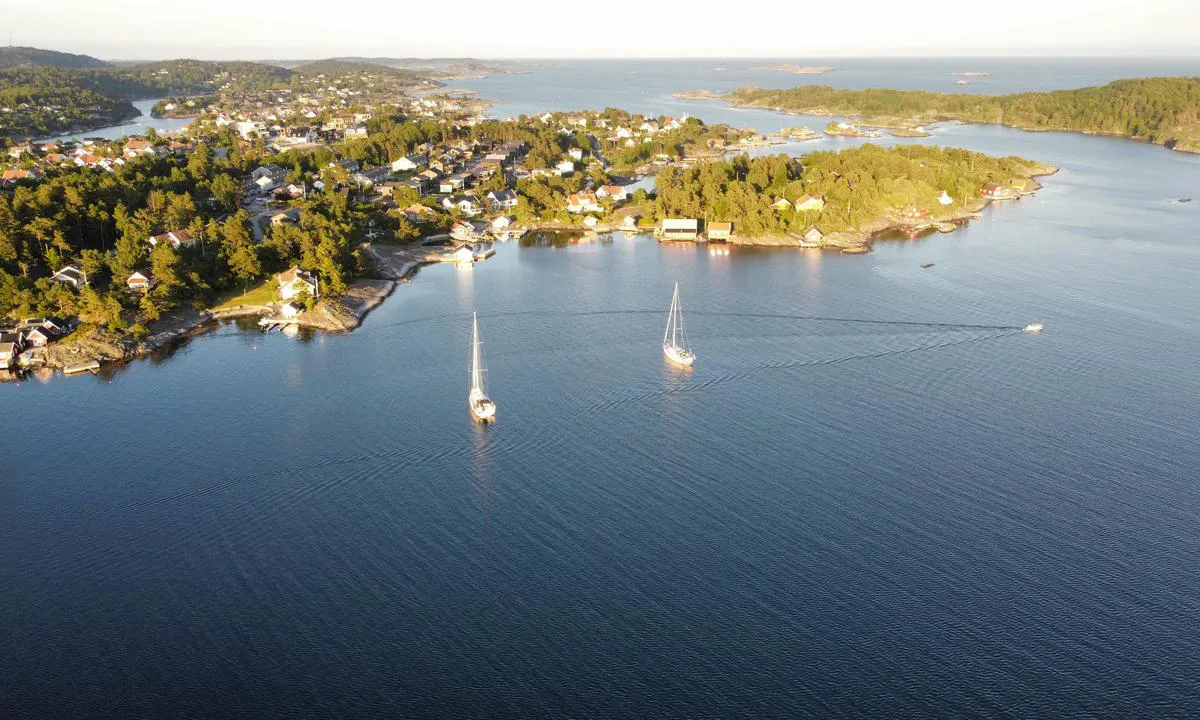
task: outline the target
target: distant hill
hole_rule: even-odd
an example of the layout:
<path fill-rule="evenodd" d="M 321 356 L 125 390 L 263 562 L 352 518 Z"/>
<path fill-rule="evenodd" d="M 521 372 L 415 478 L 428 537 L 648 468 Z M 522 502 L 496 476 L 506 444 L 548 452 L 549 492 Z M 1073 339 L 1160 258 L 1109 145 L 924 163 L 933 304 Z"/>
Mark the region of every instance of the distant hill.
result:
<path fill-rule="evenodd" d="M 124 67 L 115 76 L 141 83 L 151 89 L 151 94 L 191 94 L 209 92 L 226 85 L 237 90 L 260 90 L 288 82 L 293 75 L 292 71 L 271 64 L 240 61 L 220 62 L 189 59 L 176 59 L 146 63 Z"/>
<path fill-rule="evenodd" d="M 342 56 L 319 61 L 292 60 L 270 61 L 280 66 L 307 72 L 306 66 L 315 65 L 322 63 L 346 63 L 360 65 L 372 65 L 416 72 L 432 78 L 448 75 L 504 73 L 512 72 L 515 63 L 508 61 L 486 61 L 468 57 L 454 58 L 439 58 Z"/>
<path fill-rule="evenodd" d="M 103 68 L 112 67 L 109 63 L 88 55 L 67 53 L 30 47 L 0 47 L 0 67 L 48 67 L 71 68 Z"/>
<path fill-rule="evenodd" d="M 410 70 L 393 67 L 373 62 L 341 59 L 326 59 L 296 66 L 291 69 L 296 73 L 308 77 L 313 77 L 318 75 L 335 76 L 351 76 L 357 74 L 372 74 L 387 77 L 399 82 L 404 85 L 418 85 L 431 77 L 431 73 L 420 73 Z"/>

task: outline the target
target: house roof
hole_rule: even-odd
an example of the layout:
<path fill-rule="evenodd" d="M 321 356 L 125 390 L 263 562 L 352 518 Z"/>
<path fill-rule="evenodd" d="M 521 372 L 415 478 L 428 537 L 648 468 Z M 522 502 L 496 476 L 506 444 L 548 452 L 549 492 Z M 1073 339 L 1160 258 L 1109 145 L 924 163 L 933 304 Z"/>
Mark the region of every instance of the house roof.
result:
<path fill-rule="evenodd" d="M 57 282 L 66 282 L 75 285 L 80 285 L 86 283 L 86 276 L 78 266 L 71 265 L 57 271 L 51 276 L 51 280 Z"/>
<path fill-rule="evenodd" d="M 287 285 L 299 280 L 311 286 L 315 286 L 315 279 L 312 273 L 295 266 L 275 276 L 281 285 Z"/>
<path fill-rule="evenodd" d="M 710 232 L 723 232 L 727 233 L 731 231 L 732 227 L 732 222 L 709 222 L 706 226 Z"/>
<path fill-rule="evenodd" d="M 580 192 L 582 193 L 570 194 L 568 196 L 568 204 L 572 205 L 597 204 L 598 200 L 594 192 Z"/>
<path fill-rule="evenodd" d="M 151 239 L 152 244 L 162 243 L 164 242 L 174 244 L 189 244 L 193 239 L 188 230 L 184 229 L 179 230 L 171 231 L 154 236 Z"/>

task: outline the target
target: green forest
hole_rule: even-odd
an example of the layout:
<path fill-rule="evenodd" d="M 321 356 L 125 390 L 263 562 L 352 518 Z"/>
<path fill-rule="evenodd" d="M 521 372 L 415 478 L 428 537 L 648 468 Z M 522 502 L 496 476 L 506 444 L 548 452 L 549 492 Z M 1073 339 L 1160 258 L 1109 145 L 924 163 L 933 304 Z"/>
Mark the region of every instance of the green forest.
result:
<path fill-rule="evenodd" d="M 934 217 L 949 216 L 979 202 L 979 187 L 988 182 L 1002 183 L 1049 172 L 1054 169 L 1016 157 L 996 158 L 972 151 L 931 146 L 882 147 L 868 144 L 839 152 L 814 152 L 797 159 L 785 155 L 751 158 L 743 155 L 726 161 L 701 163 L 689 168 L 666 167 L 657 177 L 657 196 L 653 207 L 656 218 L 679 217 L 706 218 L 711 221 L 733 221 L 738 235 L 755 236 L 801 232 L 815 224 L 824 232 L 852 230 L 913 204 L 931 212 Z M 792 202 L 803 195 L 824 196 L 824 209 L 803 212 L 771 206 L 778 197 Z M 944 207 L 936 200 L 945 191 L 954 202 Z"/>
<path fill-rule="evenodd" d="M 144 158 L 119 167 L 112 174 L 77 168 L 56 173 L 36 186 L 19 186 L 10 194 L 0 194 L 0 316 L 23 317 L 46 315 L 78 316 L 83 323 L 141 334 L 146 323 L 177 307 L 209 307 L 223 295 L 243 288 L 267 275 L 297 264 L 319 272 L 323 287 L 336 296 L 365 266 L 351 239 L 359 215 L 342 192 L 314 193 L 300 207 L 299 224 L 272 228 L 261 244 L 256 244 L 248 213 L 239 207 L 244 179 L 263 159 L 250 149 L 234 148 L 227 159 L 218 159 L 212 147 L 200 142 L 188 155 Z M 86 273 L 90 284 L 79 292 L 49 280 L 50 273 L 69 262 L 77 262 Z M 150 247 L 149 236 L 186 228 L 199 243 L 176 250 L 165 244 Z M 158 283 L 145 297 L 126 291 L 125 280 L 135 270 L 149 271 Z"/>
<path fill-rule="evenodd" d="M 852 115 L 862 117 L 865 124 L 887 126 L 921 124 L 941 120 L 956 120 L 1000 124 L 1029 129 L 1063 130 L 1120 135 L 1172 146 L 1179 142 L 1190 146 L 1200 138 L 1200 77 L 1182 77 L 1118 80 L 1103 86 L 1050 92 L 1029 92 L 997 96 L 890 89 L 847 90 L 821 85 L 810 85 L 781 90 L 740 88 L 731 95 L 735 104 L 814 114 Z"/>

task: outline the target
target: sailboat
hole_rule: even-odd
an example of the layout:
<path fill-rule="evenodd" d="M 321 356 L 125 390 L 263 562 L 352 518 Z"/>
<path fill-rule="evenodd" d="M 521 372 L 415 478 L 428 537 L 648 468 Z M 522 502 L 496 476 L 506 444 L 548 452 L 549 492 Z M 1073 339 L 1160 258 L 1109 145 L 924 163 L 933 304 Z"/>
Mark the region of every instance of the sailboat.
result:
<path fill-rule="evenodd" d="M 471 413 L 477 421 L 485 423 L 495 420 L 496 406 L 486 395 L 484 384 L 484 376 L 486 371 L 483 364 L 476 313 L 473 313 L 473 329 L 471 346 L 470 389 L 468 397 L 468 401 Z"/>
<path fill-rule="evenodd" d="M 683 366 L 690 366 L 695 362 L 695 357 L 688 347 L 682 319 L 682 308 L 680 303 L 678 282 L 676 282 L 667 325 L 663 341 L 663 352 L 667 358 Z"/>

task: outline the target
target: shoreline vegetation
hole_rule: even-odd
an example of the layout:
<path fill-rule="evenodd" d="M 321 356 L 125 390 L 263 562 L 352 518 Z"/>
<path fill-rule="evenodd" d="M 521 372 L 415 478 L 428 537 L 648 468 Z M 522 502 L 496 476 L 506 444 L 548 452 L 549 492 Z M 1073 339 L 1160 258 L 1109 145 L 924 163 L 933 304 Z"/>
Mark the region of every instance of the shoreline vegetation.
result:
<path fill-rule="evenodd" d="M 950 233 L 996 200 L 1012 200 L 1031 194 L 1042 187 L 1033 179 L 1055 173 L 1056 167 L 1016 157 L 997 158 L 972 151 L 932 146 L 881 147 L 869 144 L 836 152 L 819 150 L 795 159 L 784 155 L 750 158 L 745 156 L 683 168 L 665 167 L 658 175 L 658 194 L 651 209 L 653 219 L 700 217 L 733 224 L 732 244 L 791 247 L 825 247 L 865 253 L 873 239 L 893 229 L 915 234 L 933 229 Z"/>
<path fill-rule="evenodd" d="M 781 90 L 743 87 L 726 96 L 700 98 L 728 100 L 734 107 L 766 109 L 801 115 L 856 117 L 866 126 L 908 131 L 938 122 L 951 121 L 998 124 L 1030 131 L 1054 131 L 1115 136 L 1145 141 L 1183 152 L 1200 153 L 1200 77 L 1118 80 L 1103 86 L 1051 92 L 1031 92 L 997 96 L 890 89 L 845 90 L 814 84 Z"/>
<path fill-rule="evenodd" d="M 244 318 L 259 319 L 276 317 L 280 306 L 278 300 L 260 301 L 263 295 L 275 296 L 273 277 L 260 286 L 247 293 L 233 295 L 227 302 L 207 310 L 197 311 L 183 308 L 162 317 L 149 325 L 146 337 L 136 340 L 127 334 L 92 325 L 82 326 L 70 335 L 42 349 L 37 367 L 52 370 L 65 370 L 83 359 L 109 363 L 124 363 L 147 357 L 169 348 L 186 339 L 210 332 L 222 322 Z M 421 266 L 437 262 L 428 249 L 391 246 L 381 251 L 368 245 L 363 248 L 376 260 L 378 277 L 355 279 L 338 297 L 317 301 L 311 310 L 286 323 L 299 329 L 332 333 L 346 333 L 358 328 L 369 314 L 389 297 L 399 285 L 410 282 Z M 237 302 L 243 297 L 247 298 L 245 303 Z"/>

